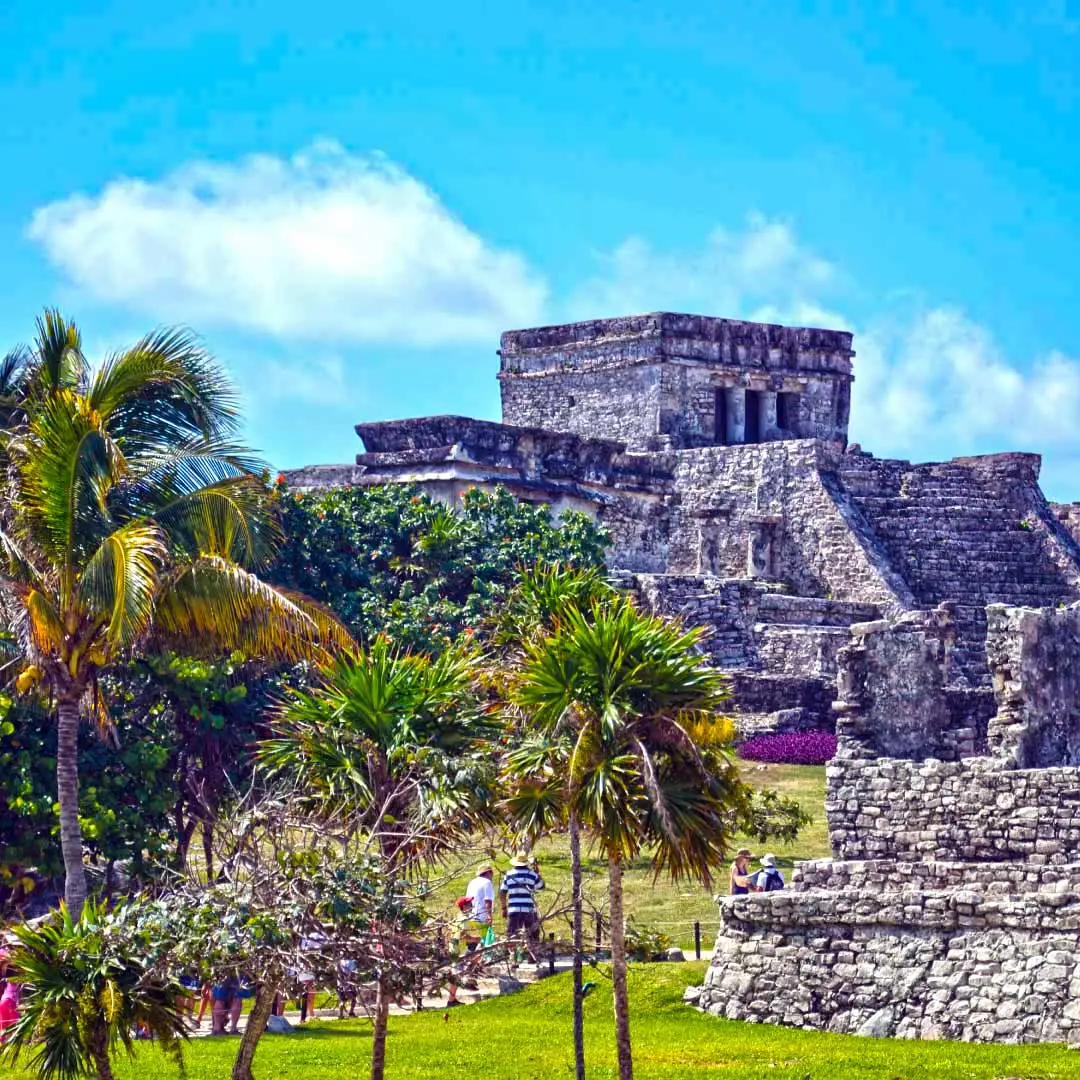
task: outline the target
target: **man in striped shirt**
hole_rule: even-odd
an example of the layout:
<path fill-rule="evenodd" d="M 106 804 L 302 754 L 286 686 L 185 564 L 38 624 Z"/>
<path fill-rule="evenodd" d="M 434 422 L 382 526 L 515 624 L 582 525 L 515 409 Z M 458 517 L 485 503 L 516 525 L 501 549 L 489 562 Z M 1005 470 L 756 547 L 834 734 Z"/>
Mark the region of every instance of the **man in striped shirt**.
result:
<path fill-rule="evenodd" d="M 512 938 L 523 934 L 531 961 L 536 962 L 539 936 L 539 919 L 535 894 L 544 888 L 544 882 L 538 871 L 535 857 L 531 862 L 525 853 L 518 853 L 512 860 L 511 869 L 503 877 L 499 890 L 503 917 L 507 919 L 507 937 Z"/>

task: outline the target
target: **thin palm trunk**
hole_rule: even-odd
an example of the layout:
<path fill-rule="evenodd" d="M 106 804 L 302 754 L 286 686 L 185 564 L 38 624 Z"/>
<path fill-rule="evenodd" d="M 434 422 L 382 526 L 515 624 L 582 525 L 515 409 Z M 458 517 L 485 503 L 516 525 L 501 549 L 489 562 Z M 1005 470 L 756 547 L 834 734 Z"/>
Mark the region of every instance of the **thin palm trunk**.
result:
<path fill-rule="evenodd" d="M 96 1080 L 114 1080 L 108 1049 L 108 1039 L 103 1024 L 98 1023 L 93 1025 L 88 1033 L 87 1048 L 93 1061 L 95 1072 Z"/>
<path fill-rule="evenodd" d="M 80 721 L 79 701 L 77 697 L 59 697 L 57 705 L 57 724 L 58 738 L 56 763 L 61 847 L 65 871 L 65 901 L 72 918 L 76 920 L 80 917 L 87 894 L 87 884 L 83 860 L 83 847 L 81 829 L 79 821 L 78 736 Z"/>
<path fill-rule="evenodd" d="M 373 1035 L 371 1069 L 371 1080 L 383 1080 L 385 1068 L 385 1057 L 390 998 L 390 989 L 384 975 L 380 974 L 377 984 Z"/>
<path fill-rule="evenodd" d="M 612 976 L 619 1080 L 632 1080 L 633 1072 L 629 1020 L 629 1009 L 627 985 L 627 969 L 624 933 L 622 868 L 621 860 L 612 854 L 609 858 L 609 893 L 611 928 Z"/>
<path fill-rule="evenodd" d="M 232 1080 L 254 1080 L 252 1065 L 258 1042 L 265 1030 L 266 1024 L 271 1013 L 276 991 L 268 982 L 262 982 L 257 988 L 251 1011 L 248 1016 L 232 1072 Z"/>
<path fill-rule="evenodd" d="M 582 955 L 583 943 L 582 881 L 580 843 L 580 826 L 576 813 L 571 812 L 569 823 L 569 831 L 572 883 L 573 935 L 573 1036 L 576 1080 L 585 1080 Z"/>

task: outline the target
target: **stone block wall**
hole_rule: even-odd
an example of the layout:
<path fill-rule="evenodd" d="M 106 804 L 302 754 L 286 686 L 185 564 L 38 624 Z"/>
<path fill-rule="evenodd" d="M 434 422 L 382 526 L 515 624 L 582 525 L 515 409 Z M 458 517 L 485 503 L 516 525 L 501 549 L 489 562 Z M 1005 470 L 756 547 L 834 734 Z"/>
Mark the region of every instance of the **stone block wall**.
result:
<path fill-rule="evenodd" d="M 1030 860 L 1069 863 L 1080 856 L 1080 772 L 1071 768 L 1004 770 L 990 758 L 972 758 L 953 762 L 931 759 L 920 762 L 899 759 L 847 760 L 837 757 L 827 767 L 826 811 L 833 854 L 838 859 L 872 859 L 974 861 Z"/>
<path fill-rule="evenodd" d="M 1039 610 L 992 605 L 987 610 L 987 656 L 1000 706 L 988 729 L 989 750 L 996 758 L 1021 768 L 1055 765 L 1080 765 L 1080 630 L 1080 604 L 1055 609 Z"/>
<path fill-rule="evenodd" d="M 624 438 L 633 449 L 657 448 L 660 443 L 679 448 L 730 442 L 759 441 L 784 437 L 817 438 L 842 444 L 846 439 L 850 402 L 852 336 L 842 331 L 787 327 L 662 312 L 636 316 L 508 332 L 502 335 L 500 381 L 505 422 Z M 740 434 L 731 439 L 716 430 L 717 393 L 731 392 Z M 760 395 L 760 425 L 755 439 L 741 421 L 747 391 Z M 784 393 L 787 416 L 779 423 L 776 395 Z"/>
<path fill-rule="evenodd" d="M 681 497 L 672 508 L 668 571 L 675 573 L 709 573 L 726 577 L 758 576 L 785 582 L 793 593 L 805 596 L 873 604 L 890 613 L 912 606 L 901 582 L 894 577 L 880 552 L 868 545 L 850 525 L 857 512 L 839 502 L 826 481 L 838 455 L 823 443 L 807 440 L 700 449 L 678 453 L 674 480 Z M 751 562 L 751 548 L 756 544 L 762 549 Z"/>
<path fill-rule="evenodd" d="M 1039 891 L 1062 893 L 1080 893 L 1080 863 L 1053 864 L 1036 862 L 989 863 L 925 861 L 916 862 L 885 859 L 847 861 L 823 859 L 800 862 L 790 883 L 793 891 L 825 890 L 837 891 L 864 890 L 879 894 L 889 891 L 937 891 L 960 889 L 1010 896 Z"/>
<path fill-rule="evenodd" d="M 1005 899 L 972 890 L 879 892 L 855 888 L 839 892 L 786 892 L 727 898 L 721 903 L 721 929 L 704 985 L 687 991 L 687 999 L 708 1012 L 723 1017 L 867 1035 L 1008 1042 L 1080 1041 L 1080 957 L 1075 946 L 1080 924 L 1080 896 L 1048 890 Z"/>

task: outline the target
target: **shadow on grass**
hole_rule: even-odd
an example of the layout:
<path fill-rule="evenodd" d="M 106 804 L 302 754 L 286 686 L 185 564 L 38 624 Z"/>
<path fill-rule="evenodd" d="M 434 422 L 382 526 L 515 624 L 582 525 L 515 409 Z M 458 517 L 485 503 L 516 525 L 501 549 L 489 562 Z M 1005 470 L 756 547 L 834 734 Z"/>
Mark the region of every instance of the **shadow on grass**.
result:
<path fill-rule="evenodd" d="M 282 1040 L 287 1042 L 299 1037 L 305 1039 L 344 1038 L 360 1038 L 369 1039 L 373 1036 L 371 1027 L 352 1027 L 354 1021 L 344 1022 L 337 1022 L 331 1021 L 325 1024 L 297 1027 L 286 1035 L 276 1035 L 268 1033 L 262 1037 L 276 1042 Z M 348 1027 L 343 1025 L 349 1023 Z"/>

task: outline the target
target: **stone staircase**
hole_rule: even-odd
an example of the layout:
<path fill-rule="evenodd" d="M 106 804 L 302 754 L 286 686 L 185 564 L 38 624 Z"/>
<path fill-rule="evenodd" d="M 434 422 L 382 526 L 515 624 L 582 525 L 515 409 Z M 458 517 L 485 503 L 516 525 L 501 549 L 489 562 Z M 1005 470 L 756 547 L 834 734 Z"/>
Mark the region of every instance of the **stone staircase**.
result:
<path fill-rule="evenodd" d="M 1020 476 L 1011 484 L 999 474 L 962 461 L 913 467 L 903 462 L 882 462 L 855 456 L 840 467 L 840 476 L 854 504 L 860 509 L 897 573 L 904 579 L 920 605 L 930 607 L 948 599 L 957 602 L 958 632 L 955 659 L 960 669 L 972 683 L 985 684 L 989 681 L 985 657 L 985 605 L 998 602 L 1029 606 L 1052 606 L 1078 597 L 1077 576 L 1055 562 L 1047 548 L 1053 541 L 1038 513 L 1025 510 L 1042 500 L 1036 487 Z"/>

